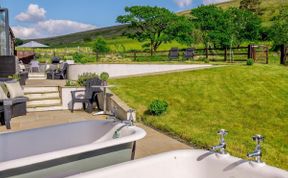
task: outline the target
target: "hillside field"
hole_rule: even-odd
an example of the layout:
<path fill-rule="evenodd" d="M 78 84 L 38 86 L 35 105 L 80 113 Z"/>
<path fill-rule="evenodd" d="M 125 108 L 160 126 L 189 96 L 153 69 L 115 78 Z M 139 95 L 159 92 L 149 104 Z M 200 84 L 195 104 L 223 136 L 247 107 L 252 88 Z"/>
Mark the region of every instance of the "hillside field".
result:
<path fill-rule="evenodd" d="M 98 37 L 103 37 L 107 40 L 109 44 L 112 44 L 112 49 L 119 48 L 126 48 L 127 50 L 136 49 L 141 49 L 141 43 L 135 40 L 131 40 L 124 37 L 121 37 L 123 33 L 128 30 L 127 25 L 119 25 L 115 26 L 107 27 L 88 31 L 82 32 L 66 35 L 55 37 L 40 39 L 33 39 L 35 40 L 48 45 L 54 48 L 54 47 L 58 48 L 65 47 L 78 47 L 76 46 L 85 47 L 90 47 L 94 40 Z M 261 7 L 263 13 L 261 17 L 263 21 L 262 25 L 265 27 L 271 26 L 272 20 L 273 17 L 278 14 L 281 7 L 288 8 L 288 0 L 262 0 Z M 216 5 L 225 9 L 229 7 L 239 7 L 240 0 L 234 0 L 227 2 L 218 4 Z M 160 50 L 165 50 L 171 47 L 178 46 L 179 48 L 184 47 L 176 42 L 171 43 L 173 44 L 168 44 L 161 46 Z M 189 15 L 191 10 L 186 11 L 178 12 L 179 15 Z"/>

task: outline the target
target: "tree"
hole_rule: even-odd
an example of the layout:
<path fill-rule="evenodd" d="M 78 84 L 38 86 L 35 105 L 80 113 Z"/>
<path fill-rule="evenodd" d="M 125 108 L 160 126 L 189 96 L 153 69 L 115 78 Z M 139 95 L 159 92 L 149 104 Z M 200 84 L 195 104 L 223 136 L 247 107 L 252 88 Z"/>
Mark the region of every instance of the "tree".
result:
<path fill-rule="evenodd" d="M 260 7 L 261 3 L 261 0 L 241 0 L 240 3 L 240 4 L 239 8 L 242 9 L 250 11 L 258 15 L 261 15 L 262 13 L 262 11 Z"/>
<path fill-rule="evenodd" d="M 93 52 L 95 52 L 97 56 L 96 55 L 97 60 L 99 57 L 99 55 L 98 57 L 99 53 L 106 53 L 110 51 L 110 49 L 106 41 L 102 38 L 97 38 L 95 42 L 93 44 L 92 48 Z"/>
<path fill-rule="evenodd" d="M 259 38 L 260 23 L 261 22 L 258 16 L 249 11 L 243 10 L 236 8 L 230 8 L 226 11 L 213 5 L 208 6 L 202 6 L 198 8 L 192 10 L 192 14 L 194 18 L 193 20 L 199 30 L 200 29 L 202 32 L 202 36 L 204 43 L 206 47 L 210 47 L 211 45 L 228 48 L 229 47 L 236 46 L 240 45 L 243 41 L 248 40 L 255 40 Z"/>
<path fill-rule="evenodd" d="M 229 27 L 226 27 L 231 30 L 229 36 L 230 34 L 232 38 L 233 36 L 235 40 L 234 45 L 239 45 L 243 42 L 248 40 L 249 41 L 254 41 L 260 39 L 261 22 L 260 18 L 255 14 L 250 11 L 245 10 L 236 8 L 229 8 L 229 9 L 225 11 L 226 15 L 226 18 L 229 19 Z"/>
<path fill-rule="evenodd" d="M 138 40 L 140 42 L 144 42 L 144 46 L 149 47 L 152 55 L 156 52 L 160 45 L 164 43 L 171 42 L 172 40 L 176 40 L 180 42 L 187 43 L 192 43 L 192 35 L 188 34 L 192 32 L 192 26 L 187 18 L 178 16 L 174 13 L 164 8 L 157 7 L 143 6 L 134 6 L 132 7 L 126 7 L 125 10 L 127 14 L 118 17 L 116 21 L 125 24 L 129 24 L 129 28 L 131 29 L 128 33 L 124 34 L 130 38 Z"/>
<path fill-rule="evenodd" d="M 274 43 L 274 48 L 277 49 L 280 45 L 284 44 L 288 44 L 288 10 L 287 8 L 284 8 L 280 9 L 279 15 L 275 16 L 273 20 L 273 25 L 271 26 L 269 38 L 270 37 Z"/>
<path fill-rule="evenodd" d="M 191 13 L 193 17 L 192 22 L 194 22 L 196 27 L 197 28 L 202 32 L 202 36 L 203 42 L 204 43 L 206 47 L 208 47 L 212 44 L 216 45 L 217 41 L 216 39 L 220 39 L 223 34 L 219 31 L 219 27 L 223 26 L 223 23 L 226 23 L 224 19 L 224 14 L 223 10 L 219 8 L 214 5 L 210 5 L 208 6 L 201 6 L 192 10 Z"/>

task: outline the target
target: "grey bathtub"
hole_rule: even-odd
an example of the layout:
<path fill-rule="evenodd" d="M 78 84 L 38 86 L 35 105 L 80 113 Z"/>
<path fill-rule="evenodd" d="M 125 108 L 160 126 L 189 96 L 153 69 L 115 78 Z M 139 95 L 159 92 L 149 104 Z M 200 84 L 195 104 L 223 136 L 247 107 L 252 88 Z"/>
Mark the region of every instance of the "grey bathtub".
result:
<path fill-rule="evenodd" d="M 133 159 L 136 141 L 147 135 L 143 129 L 133 126 L 122 129 L 119 138 L 113 139 L 113 135 L 116 129 L 122 126 L 123 124 L 110 121 L 83 121 L 81 122 L 71 123 L 60 125 L 10 133 L 4 133 L 0 134 L 0 177 L 31 178 L 58 178 L 72 175 L 115 164 Z"/>

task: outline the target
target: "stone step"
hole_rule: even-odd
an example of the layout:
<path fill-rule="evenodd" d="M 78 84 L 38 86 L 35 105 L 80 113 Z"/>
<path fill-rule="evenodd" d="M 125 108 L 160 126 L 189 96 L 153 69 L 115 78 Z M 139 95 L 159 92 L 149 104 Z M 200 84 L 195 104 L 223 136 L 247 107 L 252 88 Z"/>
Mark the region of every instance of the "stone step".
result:
<path fill-rule="evenodd" d="M 59 106 L 61 105 L 57 106 L 45 106 L 45 107 L 43 106 L 41 107 L 27 108 L 27 112 L 38 112 L 49 111 L 64 110 L 62 106 L 63 105 Z"/>
<path fill-rule="evenodd" d="M 59 91 L 58 87 L 29 87 L 25 86 L 24 89 L 24 93 L 27 94 L 35 94 L 52 93 L 59 92 Z"/>
<path fill-rule="evenodd" d="M 46 80 L 46 78 L 42 77 L 44 78 L 29 78 L 29 80 Z"/>
<path fill-rule="evenodd" d="M 29 101 L 40 100 L 55 99 L 60 99 L 60 95 L 59 92 L 52 92 L 54 93 L 50 92 L 52 93 L 38 93 L 26 94 L 25 96 L 29 98 Z"/>
<path fill-rule="evenodd" d="M 36 76 L 36 77 L 39 76 L 46 76 L 45 73 L 29 73 L 28 75 L 33 77 Z"/>
<path fill-rule="evenodd" d="M 27 108 L 31 108 L 44 107 L 51 107 L 58 106 L 62 105 L 61 100 L 62 99 L 49 99 L 45 100 L 40 100 L 28 101 L 27 104 Z"/>

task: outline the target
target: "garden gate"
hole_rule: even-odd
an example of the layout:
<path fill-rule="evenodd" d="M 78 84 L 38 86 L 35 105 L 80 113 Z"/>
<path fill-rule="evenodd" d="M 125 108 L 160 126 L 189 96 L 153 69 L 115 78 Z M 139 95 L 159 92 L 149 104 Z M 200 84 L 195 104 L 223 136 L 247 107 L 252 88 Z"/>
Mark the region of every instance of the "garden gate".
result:
<path fill-rule="evenodd" d="M 248 58 L 252 58 L 254 61 L 255 62 L 268 64 L 269 60 L 268 55 L 269 50 L 267 46 L 263 45 L 249 45 L 248 48 Z"/>

